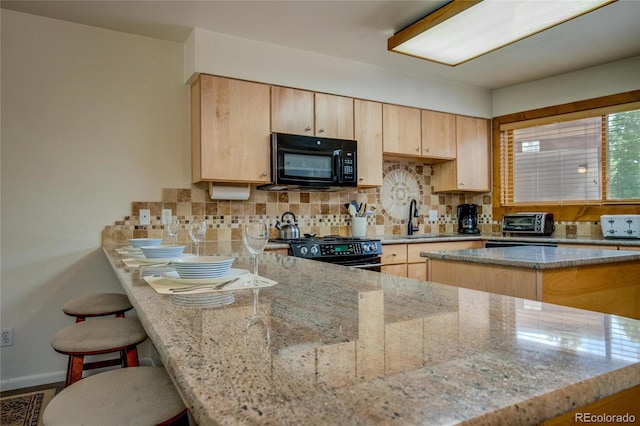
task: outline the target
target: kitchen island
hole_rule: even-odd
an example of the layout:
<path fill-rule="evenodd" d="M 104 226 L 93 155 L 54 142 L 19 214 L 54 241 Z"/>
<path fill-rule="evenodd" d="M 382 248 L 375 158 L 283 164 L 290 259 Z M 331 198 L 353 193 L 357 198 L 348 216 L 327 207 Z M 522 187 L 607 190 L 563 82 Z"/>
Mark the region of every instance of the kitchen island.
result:
<path fill-rule="evenodd" d="M 521 246 L 432 252 L 425 252 L 420 255 L 428 258 L 428 279 L 431 281 L 501 294 L 619 315 L 640 319 L 640 251 L 530 246 Z"/>
<path fill-rule="evenodd" d="M 139 269 L 127 269 L 114 247 L 103 247 L 114 270 L 196 422 L 201 425 L 218 424 L 336 425 L 403 424 L 537 424 L 586 405 L 612 398 L 622 401 L 636 401 L 640 394 L 640 321 L 609 315 L 377 273 L 266 252 L 260 264 L 260 275 L 278 281 L 277 285 L 260 289 L 257 310 L 269 326 L 268 345 L 265 334 L 244 333 L 244 327 L 253 310 L 252 289 L 235 290 L 236 302 L 222 308 L 194 308 L 176 305 L 172 295 L 160 295 L 143 280 Z M 250 261 L 239 242 L 221 244 L 207 243 L 204 248 L 210 254 L 223 254 L 238 257 L 233 267 L 249 269 Z"/>

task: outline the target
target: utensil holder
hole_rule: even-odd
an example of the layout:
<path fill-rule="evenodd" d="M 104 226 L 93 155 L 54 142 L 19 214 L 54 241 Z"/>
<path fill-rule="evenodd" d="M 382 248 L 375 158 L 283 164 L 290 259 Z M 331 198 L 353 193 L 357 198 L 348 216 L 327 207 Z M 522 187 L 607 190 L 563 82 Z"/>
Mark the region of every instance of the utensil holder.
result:
<path fill-rule="evenodd" d="M 351 226 L 351 233 L 353 237 L 366 237 L 367 227 L 367 217 L 352 217 Z"/>

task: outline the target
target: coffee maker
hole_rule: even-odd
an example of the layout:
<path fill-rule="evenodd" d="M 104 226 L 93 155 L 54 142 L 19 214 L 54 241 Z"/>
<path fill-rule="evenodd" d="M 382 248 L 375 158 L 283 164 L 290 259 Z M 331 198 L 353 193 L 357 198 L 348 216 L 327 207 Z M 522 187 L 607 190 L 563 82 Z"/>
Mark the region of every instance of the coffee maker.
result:
<path fill-rule="evenodd" d="M 457 207 L 458 225 L 458 233 L 467 234 L 477 234 L 480 232 L 477 226 L 478 222 L 477 204 L 462 204 Z"/>

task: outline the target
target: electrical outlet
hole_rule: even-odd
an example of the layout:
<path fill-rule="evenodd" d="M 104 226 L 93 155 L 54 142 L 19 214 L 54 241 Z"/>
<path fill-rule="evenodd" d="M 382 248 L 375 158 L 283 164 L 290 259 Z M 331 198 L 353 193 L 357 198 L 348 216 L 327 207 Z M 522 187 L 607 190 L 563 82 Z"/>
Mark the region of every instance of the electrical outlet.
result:
<path fill-rule="evenodd" d="M 171 222 L 172 216 L 172 210 L 170 209 L 162 209 L 162 224 L 165 225 L 169 224 Z"/>
<path fill-rule="evenodd" d="M 150 210 L 148 209 L 140 209 L 139 212 L 139 221 L 140 225 L 150 225 Z"/>
<path fill-rule="evenodd" d="M 436 210 L 429 210 L 429 221 L 431 221 L 433 222 L 438 220 L 438 211 Z"/>
<path fill-rule="evenodd" d="M 13 344 L 13 330 L 14 329 L 11 328 L 7 329 L 2 329 L 1 332 L 0 345 L 1 347 L 14 345 Z"/>

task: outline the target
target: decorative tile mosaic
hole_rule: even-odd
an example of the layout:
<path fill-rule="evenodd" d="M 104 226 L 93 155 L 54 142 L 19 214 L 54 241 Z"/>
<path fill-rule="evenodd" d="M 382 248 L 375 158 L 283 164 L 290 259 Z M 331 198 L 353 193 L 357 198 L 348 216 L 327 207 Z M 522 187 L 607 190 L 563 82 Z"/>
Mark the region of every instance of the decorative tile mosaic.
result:
<path fill-rule="evenodd" d="M 210 200 L 207 183 L 194 184 L 191 188 L 164 189 L 161 201 L 132 201 L 130 214 L 103 229 L 103 244 L 126 244 L 129 238 L 150 237 L 166 237 L 161 218 L 162 209 L 171 209 L 173 216 L 178 218 L 183 224 L 177 238 L 179 243 L 189 243 L 188 224 L 194 218 L 203 218 L 209 221 L 210 227 L 206 239 L 222 241 L 241 240 L 241 228 L 244 223 L 259 220 L 267 220 L 272 226 L 272 237 L 277 237 L 279 231 L 273 227 L 285 212 L 292 212 L 296 217 L 301 234 L 332 235 L 349 236 L 351 231 L 351 218 L 345 205 L 352 200 L 368 205 L 374 212 L 374 216 L 368 218 L 367 236 L 398 235 L 406 234 L 408 215 L 408 204 L 413 196 L 417 196 L 419 233 L 453 233 L 457 231 L 456 209 L 459 204 L 473 203 L 478 205 L 478 227 L 483 234 L 499 233 L 502 225 L 492 217 L 492 194 L 444 193 L 434 193 L 431 184 L 432 169 L 430 165 L 411 162 L 384 161 L 383 186 L 379 188 L 348 190 L 340 192 L 279 192 L 259 191 L 252 187 L 249 199 L 244 201 Z M 557 222 L 554 236 L 601 236 L 600 224 L 589 222 Z M 151 225 L 141 226 L 137 214 L 140 209 L 150 209 Z M 437 210 L 438 221 L 429 221 L 429 210 Z M 395 191 L 393 200 L 383 200 Z M 407 192 L 403 195 L 400 189 Z"/>

